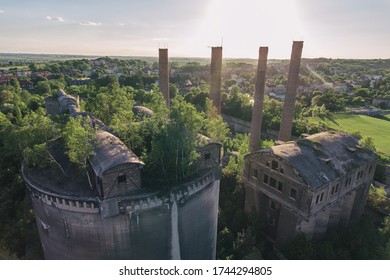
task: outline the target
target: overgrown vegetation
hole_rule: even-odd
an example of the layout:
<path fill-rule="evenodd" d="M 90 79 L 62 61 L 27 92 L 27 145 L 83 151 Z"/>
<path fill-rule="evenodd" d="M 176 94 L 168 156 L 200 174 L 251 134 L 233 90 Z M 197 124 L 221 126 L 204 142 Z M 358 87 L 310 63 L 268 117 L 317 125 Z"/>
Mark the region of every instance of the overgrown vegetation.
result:
<path fill-rule="evenodd" d="M 367 209 L 358 223 L 352 224 L 347 226 L 343 226 L 329 233 L 325 239 L 318 241 L 309 241 L 305 236 L 301 235 L 297 236 L 294 241 L 287 245 L 282 251 L 287 259 L 300 259 L 335 260 L 339 259 L 348 260 L 368 260 L 390 259 L 390 216 L 384 217 L 368 209 Z"/>
<path fill-rule="evenodd" d="M 17 58 L 8 56 L 2 60 L 4 70 L 14 75 L 20 70 L 31 71 L 31 76 L 11 79 L 8 84 L 0 86 L 0 190 L 0 258 L 26 258 L 26 243 L 29 257 L 40 256 L 33 213 L 25 204 L 25 187 L 19 171 L 22 160 L 31 167 L 43 168 L 49 166 L 63 176 L 68 176 L 53 156 L 52 145 L 60 138 L 65 139 L 69 158 L 82 170 L 86 168 L 85 159 L 90 155 L 93 138 L 88 119 L 82 118 L 75 119 L 66 117 L 50 118 L 44 115 L 44 97 L 55 96 L 56 89 L 65 88 L 68 93 L 81 96 L 82 108 L 94 114 L 120 136 L 124 143 L 147 163 L 144 170 L 147 179 L 162 178 L 160 182 L 145 182 L 151 186 L 168 186 L 190 177 L 194 171 L 193 167 L 197 156 L 194 148 L 199 144 L 195 134 L 200 132 L 223 144 L 226 151 L 233 152 L 231 159 L 223 171 L 221 182 L 217 255 L 218 259 L 256 259 L 267 257 L 263 237 L 259 234 L 262 224 L 244 212 L 244 189 L 240 181 L 243 168 L 243 157 L 248 151 L 248 137 L 243 135 L 227 136 L 229 132 L 221 117 L 216 114 L 208 99 L 208 87 L 209 67 L 207 59 L 189 60 L 170 60 L 171 68 L 176 71 L 170 82 L 171 94 L 174 98 L 169 113 L 155 83 L 158 78 L 156 74 L 157 63 L 155 58 L 120 59 L 107 57 L 91 61 L 85 58 L 60 58 L 56 61 L 48 61 L 48 57 L 34 57 L 36 63 L 22 61 L 27 59 L 21 55 Z M 298 136 L 302 133 L 314 133 L 331 128 L 354 133 L 359 130 L 363 145 L 375 147 L 380 154 L 382 162 L 389 163 L 387 115 L 377 119 L 370 117 L 338 114 L 349 107 L 360 107 L 369 105 L 374 98 L 387 96 L 390 89 L 390 60 L 358 60 L 304 59 L 302 63 L 298 96 L 294 118 L 293 134 Z M 361 223 L 340 229 L 321 242 L 309 242 L 301 237 L 283 251 L 288 258 L 332 258 L 349 259 L 389 258 L 389 217 L 384 219 L 368 210 Z M 250 122 L 252 113 L 252 97 L 254 89 L 256 60 L 228 60 L 223 66 L 223 85 L 222 112 Z M 274 96 L 265 98 L 262 128 L 278 130 L 283 103 Z M 288 61 L 270 61 L 267 71 L 267 84 L 271 89 L 283 88 L 287 82 Z M 139 119 L 131 110 L 133 104 L 140 104 L 154 111 L 154 116 Z M 375 207 L 382 197 L 380 188 L 370 192 L 369 206 Z M 66 86 L 74 79 L 86 77 L 89 70 L 90 84 Z M 33 83 L 34 89 L 23 90 L 17 79 L 27 79 Z M 117 68 L 120 76 L 107 74 Z M 263 148 L 273 144 L 262 142 Z M 38 76 L 39 71 L 50 75 Z"/>

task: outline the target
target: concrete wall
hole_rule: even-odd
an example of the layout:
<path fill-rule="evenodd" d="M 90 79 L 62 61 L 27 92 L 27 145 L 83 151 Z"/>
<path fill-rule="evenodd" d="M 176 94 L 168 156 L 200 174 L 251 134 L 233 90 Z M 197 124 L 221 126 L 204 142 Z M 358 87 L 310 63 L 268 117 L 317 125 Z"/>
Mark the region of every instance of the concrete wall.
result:
<path fill-rule="evenodd" d="M 279 247 L 287 243 L 288 242 L 293 240 L 296 235 L 296 227 L 298 219 L 297 215 L 289 209 L 288 209 L 283 206 L 282 206 L 280 211 L 280 215 L 279 220 L 277 226 L 277 233 L 275 243 L 275 247 Z"/>
<path fill-rule="evenodd" d="M 60 114 L 60 106 L 58 101 L 57 98 L 52 97 L 48 97 L 46 98 L 45 99 L 45 105 L 47 114 L 51 115 L 55 115 Z"/>
<path fill-rule="evenodd" d="M 79 211 L 78 204 L 72 210 L 43 199 L 44 195 L 37 195 L 36 186 L 28 186 L 31 197 L 39 233 L 44 253 L 45 259 L 170 259 L 174 258 L 187 259 L 214 259 L 216 251 L 217 221 L 220 182 L 213 173 L 209 173 L 195 181 L 191 182 L 166 196 L 158 197 L 154 194 L 120 198 L 100 201 L 99 208 L 89 209 L 89 212 Z M 112 210 L 116 207 L 116 211 Z"/>
<path fill-rule="evenodd" d="M 185 201 L 179 205 L 179 226 L 180 248 L 181 259 L 186 259 L 190 260 L 199 259 L 215 259 L 216 255 L 217 227 L 218 211 L 219 189 L 220 181 L 218 180 L 213 182 L 201 192 L 196 194 L 187 201 Z"/>
<path fill-rule="evenodd" d="M 169 210 L 165 207 L 155 208 L 135 215 L 130 219 L 128 215 L 120 215 L 107 219 L 102 218 L 99 213 L 93 214 L 65 211 L 45 204 L 41 204 L 38 200 L 33 199 L 33 206 L 45 258 L 48 259 L 169 259 L 169 235 L 170 225 L 169 221 L 170 215 Z"/>
<path fill-rule="evenodd" d="M 244 121 L 240 119 L 228 115 L 222 114 L 221 114 L 223 121 L 227 123 L 234 133 L 250 133 L 251 127 L 251 122 Z M 258 128 L 261 129 L 261 127 Z"/>

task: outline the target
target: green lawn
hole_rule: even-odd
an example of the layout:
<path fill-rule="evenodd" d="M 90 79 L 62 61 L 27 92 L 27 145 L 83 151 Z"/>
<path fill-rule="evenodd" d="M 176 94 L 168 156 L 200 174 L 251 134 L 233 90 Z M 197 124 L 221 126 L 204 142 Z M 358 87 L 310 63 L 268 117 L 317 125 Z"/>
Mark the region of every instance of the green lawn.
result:
<path fill-rule="evenodd" d="M 378 152 L 383 153 L 388 156 L 390 156 L 390 114 L 385 115 L 382 119 L 361 115 L 345 114 L 335 114 L 328 118 L 324 119 L 316 118 L 311 118 L 310 122 L 311 121 L 316 122 L 323 122 L 329 127 L 335 130 L 342 131 L 349 133 L 358 132 L 364 137 L 371 137 L 373 140 Z"/>

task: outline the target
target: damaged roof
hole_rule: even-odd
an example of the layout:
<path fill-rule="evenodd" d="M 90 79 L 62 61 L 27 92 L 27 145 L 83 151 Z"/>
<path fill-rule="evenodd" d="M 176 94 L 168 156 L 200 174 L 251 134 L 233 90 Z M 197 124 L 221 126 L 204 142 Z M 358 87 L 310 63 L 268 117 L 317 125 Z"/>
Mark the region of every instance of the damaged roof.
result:
<path fill-rule="evenodd" d="M 133 106 L 132 110 L 135 115 L 139 115 L 147 117 L 152 117 L 154 114 L 155 113 L 151 110 L 143 106 L 138 105 L 134 105 L 136 106 Z"/>
<path fill-rule="evenodd" d="M 101 130 L 97 132 L 96 138 L 97 142 L 94 149 L 94 155 L 89 160 L 90 164 L 94 171 L 97 176 L 101 176 L 104 172 L 116 166 L 124 164 L 136 164 L 145 165 L 120 139 L 108 132 Z"/>
<path fill-rule="evenodd" d="M 375 159 L 375 154 L 369 150 L 358 147 L 358 139 L 350 135 L 339 132 L 322 132 L 305 138 L 294 141 L 287 142 L 283 144 L 248 155 L 248 157 L 255 157 L 263 153 L 274 155 L 294 168 L 298 174 L 311 188 L 319 188 L 343 176 Z"/>

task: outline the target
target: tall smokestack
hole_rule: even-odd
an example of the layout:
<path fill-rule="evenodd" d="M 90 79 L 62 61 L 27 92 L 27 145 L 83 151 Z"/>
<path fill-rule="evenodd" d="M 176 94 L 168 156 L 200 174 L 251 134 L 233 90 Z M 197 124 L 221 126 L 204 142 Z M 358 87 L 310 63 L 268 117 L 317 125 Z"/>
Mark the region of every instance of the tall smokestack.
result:
<path fill-rule="evenodd" d="M 260 47 L 259 49 L 258 66 L 257 71 L 256 84 L 254 98 L 254 104 L 253 108 L 251 125 L 250 140 L 249 146 L 250 152 L 254 152 L 259 148 L 259 144 L 261 136 L 261 129 L 263 113 L 263 108 L 265 88 L 266 74 L 268 47 Z"/>
<path fill-rule="evenodd" d="M 299 74 L 303 45 L 303 41 L 294 41 L 293 43 L 290 64 L 287 86 L 286 94 L 284 104 L 278 139 L 282 141 L 290 141 L 291 139 L 292 126 L 294 113 L 295 104 L 296 96 L 296 92 L 298 85 Z"/>
<path fill-rule="evenodd" d="M 170 105 L 169 86 L 169 79 L 168 58 L 168 49 L 159 49 L 159 85 L 160 91 L 161 91 L 166 102 L 167 107 L 171 106 Z"/>
<path fill-rule="evenodd" d="M 212 47 L 211 61 L 210 80 L 210 98 L 213 104 L 216 108 L 219 115 L 221 112 L 221 83 L 222 61 L 222 47 Z"/>

